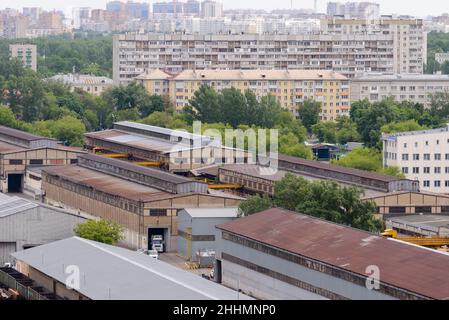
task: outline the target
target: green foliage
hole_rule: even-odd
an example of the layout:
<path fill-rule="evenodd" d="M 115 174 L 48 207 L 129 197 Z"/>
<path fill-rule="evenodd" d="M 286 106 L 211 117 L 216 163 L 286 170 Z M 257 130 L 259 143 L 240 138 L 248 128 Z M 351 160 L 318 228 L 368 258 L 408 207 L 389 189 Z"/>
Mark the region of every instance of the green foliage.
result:
<path fill-rule="evenodd" d="M 396 122 L 385 125 L 381 128 L 381 132 L 384 133 L 392 133 L 401 132 L 414 131 L 427 129 L 427 127 L 423 126 L 422 126 L 415 120 L 405 120 L 407 121 Z"/>
<path fill-rule="evenodd" d="M 427 37 L 427 51 L 428 55 L 427 58 L 427 62 L 425 72 L 429 74 L 433 74 L 440 70 L 444 74 L 449 74 L 449 64 L 445 63 L 441 65 L 435 60 L 435 53 L 449 52 L 449 34 L 440 32 L 430 32 Z"/>
<path fill-rule="evenodd" d="M 271 200 L 268 195 L 262 195 L 264 196 L 256 195 L 251 197 L 250 197 L 241 203 L 239 207 L 239 215 L 241 216 L 245 216 L 252 215 L 252 214 L 264 211 L 272 207 L 273 205 Z"/>
<path fill-rule="evenodd" d="M 312 127 L 319 122 L 319 114 L 321 111 L 321 103 L 312 100 L 308 100 L 301 103 L 298 106 L 298 113 L 303 125 L 306 127 L 309 133 L 312 132 Z"/>
<path fill-rule="evenodd" d="M 357 148 L 342 157 L 338 160 L 332 160 L 332 163 L 338 165 L 346 167 L 375 172 L 388 175 L 395 176 L 403 178 L 404 176 L 400 169 L 396 167 L 383 168 L 382 161 L 382 156 L 381 152 L 376 149 L 371 148 Z"/>
<path fill-rule="evenodd" d="M 363 194 L 362 190 L 355 187 L 342 187 L 335 182 L 319 181 L 309 181 L 303 178 L 288 173 L 282 180 L 276 183 L 274 196 L 272 200 L 267 197 L 251 197 L 240 205 L 241 211 L 246 215 L 256 213 L 275 206 L 298 212 L 356 228 L 373 232 L 378 232 L 384 230 L 384 225 L 382 221 L 375 218 L 374 214 L 377 206 L 371 201 L 364 201 L 360 198 Z"/>
<path fill-rule="evenodd" d="M 279 152 L 286 155 L 298 157 L 306 159 L 313 159 L 313 153 L 311 149 L 298 140 L 298 139 L 293 133 L 289 133 L 285 135 L 281 135 L 279 142 Z"/>
<path fill-rule="evenodd" d="M 75 234 L 80 237 L 90 240 L 112 245 L 117 243 L 123 239 L 123 228 L 116 223 L 106 220 L 88 220 L 87 222 L 77 225 L 74 230 Z"/>

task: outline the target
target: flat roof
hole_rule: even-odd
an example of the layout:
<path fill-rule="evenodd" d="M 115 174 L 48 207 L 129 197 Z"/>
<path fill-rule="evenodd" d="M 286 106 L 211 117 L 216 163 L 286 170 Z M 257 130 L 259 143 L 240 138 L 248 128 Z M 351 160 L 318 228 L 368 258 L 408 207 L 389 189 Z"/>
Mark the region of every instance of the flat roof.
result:
<path fill-rule="evenodd" d="M 399 132 L 388 134 L 383 134 L 382 136 L 382 140 L 384 140 L 391 139 L 396 140 L 397 137 L 408 136 L 423 135 L 432 134 L 436 134 L 440 133 L 449 132 L 449 125 L 448 123 L 446 127 L 433 129 L 421 130 L 413 131 Z"/>
<path fill-rule="evenodd" d="M 449 256 L 432 250 L 406 244 L 402 242 L 381 237 L 375 234 L 341 225 L 306 215 L 278 208 L 273 208 L 253 215 L 216 226 L 218 228 L 288 252 L 294 255 L 304 256 L 336 267 L 366 277 L 366 266 L 375 265 L 381 269 L 381 282 L 392 286 L 410 291 L 433 299 L 449 299 L 449 278 L 446 273 L 449 268 Z"/>
<path fill-rule="evenodd" d="M 381 82 L 386 81 L 449 81 L 449 75 L 445 75 L 411 74 L 395 74 L 393 75 L 373 73 L 374 74 L 362 74 L 359 76 L 357 76 L 350 81 L 356 82 L 373 81 L 377 81 Z"/>
<path fill-rule="evenodd" d="M 233 218 L 237 217 L 239 209 L 237 208 L 186 208 L 184 209 L 191 217 L 198 218 L 227 218 L 225 217 Z"/>
<path fill-rule="evenodd" d="M 4 126 L 0 126 L 0 134 L 6 135 L 17 138 L 23 140 L 29 141 L 44 140 L 48 140 L 57 141 L 54 139 L 50 138 L 36 135 L 23 131 L 11 128 Z"/>
<path fill-rule="evenodd" d="M 66 283 L 67 275 L 61 266 L 73 265 L 78 267 L 83 280 L 80 281 L 80 287 L 77 291 L 93 300 L 234 300 L 238 297 L 243 300 L 247 300 L 251 298 L 228 288 L 203 278 L 197 275 L 170 265 L 164 262 L 130 250 L 75 237 L 54 242 L 12 254 L 17 260 L 22 261 L 50 277 L 62 283 Z"/>
<path fill-rule="evenodd" d="M 76 165 L 68 165 L 68 166 L 45 168 L 42 171 L 52 175 L 58 176 L 64 179 L 84 186 L 91 187 L 103 192 L 113 195 L 136 201 L 149 201 L 161 199 L 169 196 L 173 196 L 173 194 L 123 179 L 80 166 Z"/>
<path fill-rule="evenodd" d="M 35 208 L 39 206 L 38 204 L 31 202 L 25 199 L 14 196 L 10 196 L 0 193 L 0 219 L 17 213 L 23 212 L 27 210 Z"/>
<path fill-rule="evenodd" d="M 399 223 L 403 223 L 414 226 L 419 227 L 424 227 L 424 228 L 429 226 L 437 228 L 442 227 L 449 228 L 449 216 L 441 215 L 405 215 L 401 216 L 398 216 L 385 219 Z"/>

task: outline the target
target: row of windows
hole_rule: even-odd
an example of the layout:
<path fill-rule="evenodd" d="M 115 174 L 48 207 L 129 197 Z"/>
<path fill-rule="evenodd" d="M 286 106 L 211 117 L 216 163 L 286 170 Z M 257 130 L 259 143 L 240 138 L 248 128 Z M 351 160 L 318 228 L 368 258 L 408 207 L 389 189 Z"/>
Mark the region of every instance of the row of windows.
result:
<path fill-rule="evenodd" d="M 433 160 L 437 160 L 438 161 L 442 159 L 442 155 L 439 153 L 435 153 L 433 156 Z M 431 154 L 425 153 L 427 154 L 423 154 L 423 160 L 430 161 L 432 157 L 431 158 Z M 419 161 L 420 159 L 420 154 L 414 154 L 413 153 L 412 158 L 414 161 Z M 402 154 L 402 160 L 404 161 L 408 161 L 409 159 L 409 154 Z M 445 160 L 449 160 L 449 153 L 446 153 L 445 156 Z"/>
<path fill-rule="evenodd" d="M 424 167 L 423 169 L 423 173 L 426 174 L 430 174 L 431 172 L 431 167 Z M 434 167 L 433 173 L 437 174 L 441 174 L 442 170 L 441 171 L 441 167 Z M 420 172 L 420 167 L 413 167 L 412 169 L 412 173 L 417 174 L 421 173 Z M 402 171 L 404 174 L 408 174 L 409 172 L 409 167 L 402 167 Z M 445 167 L 445 173 L 448 174 L 449 174 L 449 167 Z"/>
<path fill-rule="evenodd" d="M 9 162 L 10 165 L 22 165 L 24 164 L 24 160 L 20 159 L 10 159 Z M 30 159 L 29 162 L 30 165 L 43 165 L 44 161 L 43 159 Z M 51 159 L 50 162 L 52 164 L 63 164 L 63 160 L 61 159 Z M 70 164 L 75 164 L 77 163 L 77 159 L 70 159 Z M 60 163 L 52 163 L 54 162 L 62 162 Z"/>

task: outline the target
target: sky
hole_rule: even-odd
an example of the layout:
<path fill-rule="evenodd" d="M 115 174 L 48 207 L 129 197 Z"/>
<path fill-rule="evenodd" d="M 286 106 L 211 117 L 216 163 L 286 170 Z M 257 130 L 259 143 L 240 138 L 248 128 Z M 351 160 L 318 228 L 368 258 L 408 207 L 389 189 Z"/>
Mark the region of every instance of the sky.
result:
<path fill-rule="evenodd" d="M 443 13 L 449 12 L 449 1 L 445 0 L 377 0 L 381 5 L 382 14 L 391 14 L 395 13 L 412 15 L 420 17 L 424 17 L 428 15 L 439 15 Z M 87 6 L 95 8 L 105 8 L 106 0 L 15 0 L 0 0 L 0 8 L 18 8 L 30 6 L 38 6 L 47 9 L 62 9 L 66 10 L 70 7 L 83 6 Z M 291 0 L 222 0 L 224 9 L 241 8 L 249 8 L 270 10 L 281 8 L 290 8 L 291 4 Z M 313 8 L 314 0 L 293 0 L 293 8 Z M 318 0 L 318 8 L 321 12 L 325 12 L 327 0 Z M 160 0 L 145 1 L 151 3 L 161 1 Z M 142 2 L 145 0 L 134 0 L 138 2 Z"/>

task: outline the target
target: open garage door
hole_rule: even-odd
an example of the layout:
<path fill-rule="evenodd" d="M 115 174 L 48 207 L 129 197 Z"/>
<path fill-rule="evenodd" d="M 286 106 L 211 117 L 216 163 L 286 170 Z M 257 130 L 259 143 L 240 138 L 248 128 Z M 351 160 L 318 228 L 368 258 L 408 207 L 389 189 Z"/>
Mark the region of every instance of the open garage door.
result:
<path fill-rule="evenodd" d="M 21 193 L 23 190 L 23 174 L 8 174 L 8 192 L 11 193 Z"/>
<path fill-rule="evenodd" d="M 9 255 L 12 253 L 16 252 L 16 243 L 14 242 L 0 242 L 0 267 L 1 267 L 7 262 L 12 262 L 12 257 Z"/>

